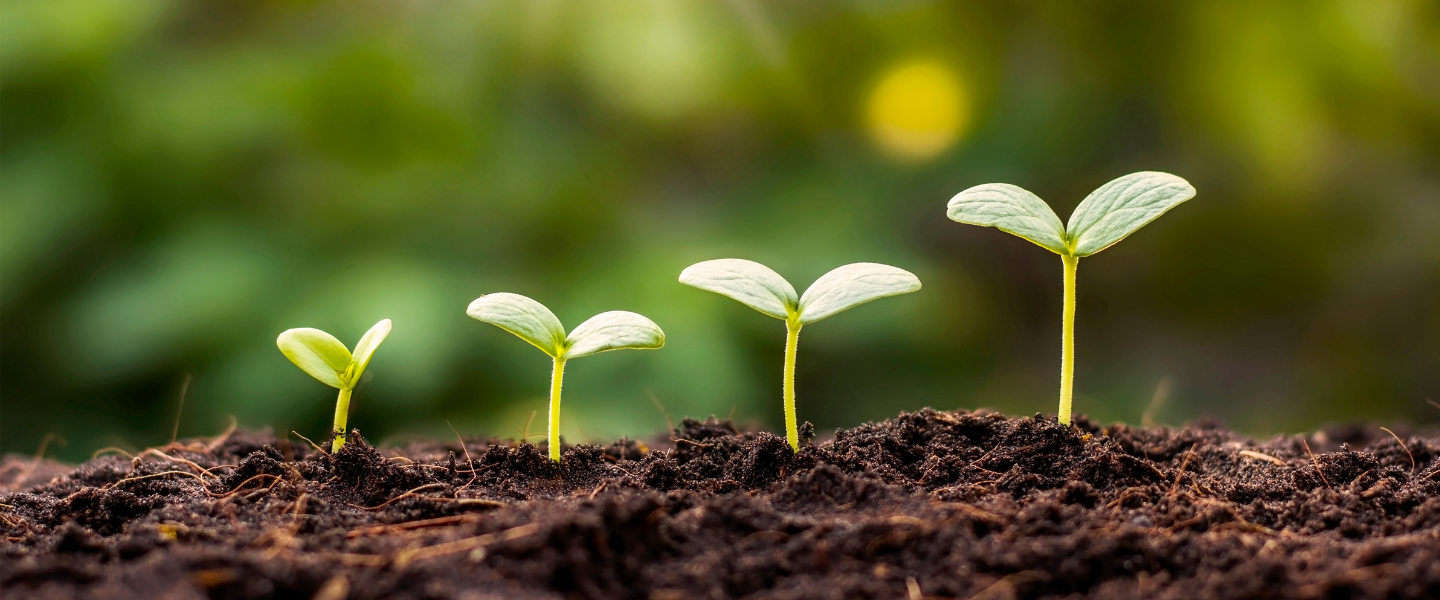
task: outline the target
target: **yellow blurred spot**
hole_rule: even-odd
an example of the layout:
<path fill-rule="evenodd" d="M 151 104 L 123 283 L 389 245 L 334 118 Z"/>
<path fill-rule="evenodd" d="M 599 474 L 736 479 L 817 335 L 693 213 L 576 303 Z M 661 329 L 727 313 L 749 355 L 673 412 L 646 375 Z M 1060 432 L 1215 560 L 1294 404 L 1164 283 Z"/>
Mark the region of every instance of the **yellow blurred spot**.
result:
<path fill-rule="evenodd" d="M 161 538 L 171 541 L 175 541 L 177 539 L 180 528 L 171 523 L 162 523 L 155 526 Z"/>
<path fill-rule="evenodd" d="M 867 124 L 875 141 L 885 152 L 903 160 L 918 161 L 932 158 L 950 147 L 964 130 L 970 117 L 969 99 L 963 84 L 952 70 L 937 62 L 923 60 L 903 63 L 887 72 L 870 93 L 866 113 Z"/>
<path fill-rule="evenodd" d="M 235 569 L 225 568 L 218 568 L 199 571 L 192 575 L 193 581 L 201 587 L 210 588 L 226 585 L 233 583 L 239 579 L 239 574 Z"/>

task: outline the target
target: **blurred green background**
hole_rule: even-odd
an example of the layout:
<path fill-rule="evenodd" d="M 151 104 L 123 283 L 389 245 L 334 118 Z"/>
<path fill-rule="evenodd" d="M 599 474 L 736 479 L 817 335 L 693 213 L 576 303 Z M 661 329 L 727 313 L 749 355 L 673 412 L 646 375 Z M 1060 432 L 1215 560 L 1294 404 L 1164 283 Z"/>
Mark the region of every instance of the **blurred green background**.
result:
<path fill-rule="evenodd" d="M 395 322 L 356 397 L 350 422 L 374 441 L 460 432 L 510 436 L 543 430 L 549 359 L 514 337 L 464 316 L 467 303 L 484 292 L 521 292 L 550 306 L 569 327 L 602 310 L 629 309 L 652 317 L 669 335 L 663 351 L 606 353 L 570 365 L 563 432 L 573 441 L 652 436 L 679 416 L 731 415 L 753 427 L 779 428 L 783 323 L 675 281 L 689 263 L 732 256 L 767 263 L 802 289 L 829 268 L 855 261 L 887 262 L 917 273 L 924 291 L 868 305 L 804 330 L 798 358 L 799 415 L 825 431 L 928 406 L 1054 413 L 1058 383 L 1061 261 L 1019 238 L 946 220 L 944 202 L 972 184 L 1014 182 L 1049 200 L 1063 219 L 1092 188 L 1132 170 L 1166 170 L 1190 179 L 1199 196 L 1080 268 L 1076 410 L 1106 421 L 1138 422 L 1163 381 L 1170 389 L 1154 420 L 1172 424 L 1210 414 L 1257 436 L 1340 420 L 1437 423 L 1440 397 L 1440 4 L 1424 0 L 1109 2 L 577 2 L 5 0 L 0 6 L 0 441 L 5 451 L 30 453 L 49 431 L 69 441 L 51 452 L 72 461 L 110 444 L 139 448 L 167 442 L 185 378 L 192 375 L 179 435 L 214 435 L 235 415 L 242 425 L 324 436 L 335 393 L 291 365 L 274 346 L 286 327 L 322 327 L 349 345 L 381 317 Z"/>

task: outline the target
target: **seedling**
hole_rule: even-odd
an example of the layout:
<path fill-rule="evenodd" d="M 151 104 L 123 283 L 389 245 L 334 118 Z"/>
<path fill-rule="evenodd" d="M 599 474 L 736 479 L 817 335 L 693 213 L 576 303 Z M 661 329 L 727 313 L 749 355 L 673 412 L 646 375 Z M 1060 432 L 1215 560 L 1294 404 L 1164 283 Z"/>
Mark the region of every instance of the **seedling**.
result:
<path fill-rule="evenodd" d="M 875 299 L 918 291 L 922 285 L 916 276 L 900 268 L 874 263 L 856 263 L 836 268 L 817 280 L 798 298 L 792 285 L 772 270 L 758 263 L 740 259 L 716 259 L 695 264 L 684 270 L 678 279 L 682 283 L 729 297 L 762 313 L 786 321 L 787 338 L 783 376 L 783 391 L 787 441 L 795 452 L 799 449 L 798 429 L 796 421 L 794 382 L 794 369 L 798 338 L 801 327 Z"/>
<path fill-rule="evenodd" d="M 1164 172 L 1136 172 L 1110 181 L 1087 196 L 1071 215 L 1068 225 L 1063 225 L 1050 207 L 1035 195 L 1017 186 L 1006 184 L 984 184 L 964 190 L 949 201 L 947 212 L 950 219 L 963 223 L 993 227 L 1026 239 L 1061 256 L 1064 268 L 1062 324 L 1062 363 L 1058 421 L 1068 425 L 1071 419 L 1074 357 L 1074 326 L 1077 261 L 1106 249 L 1196 194 L 1195 189 L 1182 178 Z"/>
<path fill-rule="evenodd" d="M 321 330 L 310 328 L 288 329 L 278 337 L 277 344 L 282 353 L 305 372 L 325 384 L 340 389 L 332 429 L 333 435 L 332 452 L 338 452 L 344 445 L 346 438 L 346 423 L 352 392 L 360 380 L 374 352 L 391 331 L 391 320 L 385 319 L 377 323 L 365 333 L 355 347 L 353 353 L 333 336 Z"/>
<path fill-rule="evenodd" d="M 649 319 L 633 312 L 619 311 L 604 312 L 585 321 L 568 334 L 556 316 L 543 305 L 527 297 L 510 293 L 496 293 L 480 297 L 470 304 L 466 312 L 472 318 L 495 325 L 525 340 L 552 357 L 553 363 L 548 432 L 549 458 L 558 462 L 561 456 L 559 432 L 562 383 L 565 364 L 569 360 L 611 350 L 626 349 L 655 349 L 663 347 L 665 339 L 663 331 Z"/>

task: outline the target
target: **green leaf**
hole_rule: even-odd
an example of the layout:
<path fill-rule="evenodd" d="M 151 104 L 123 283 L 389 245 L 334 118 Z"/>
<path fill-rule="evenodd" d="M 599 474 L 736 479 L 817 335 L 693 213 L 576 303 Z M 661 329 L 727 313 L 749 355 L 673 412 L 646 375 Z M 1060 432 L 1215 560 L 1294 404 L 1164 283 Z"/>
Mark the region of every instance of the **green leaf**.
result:
<path fill-rule="evenodd" d="M 644 316 L 632 312 L 622 311 L 609 311 L 595 316 L 576 327 L 566 339 L 567 348 L 563 356 L 568 359 L 581 357 L 612 350 L 625 349 L 655 349 L 663 347 L 665 340 L 664 332 L 653 322 Z"/>
<path fill-rule="evenodd" d="M 297 328 L 283 331 L 277 339 L 277 345 L 283 354 L 304 371 L 323 383 L 332 387 L 345 388 L 342 376 L 353 360 L 350 351 L 333 336 L 321 330 L 310 328 Z"/>
<path fill-rule="evenodd" d="M 993 183 L 972 187 L 961 192 L 952 198 L 947 205 L 947 214 L 950 219 L 963 223 L 997 228 L 1023 238 L 1052 251 L 1063 255 L 1068 253 L 1064 226 L 1049 206 L 1034 194 L 1014 185 Z"/>
<path fill-rule="evenodd" d="M 1069 220 L 1067 231 L 1075 256 L 1084 257 L 1097 253 L 1119 241 L 1195 195 L 1196 191 L 1187 181 L 1177 176 L 1161 172 L 1137 172 L 1112 180 L 1091 193 L 1077 208 Z"/>
<path fill-rule="evenodd" d="M 695 264 L 685 269 L 678 278 L 681 283 L 729 297 L 767 315 L 780 319 L 787 319 L 798 305 L 797 294 L 789 282 L 769 268 L 756 262 L 739 259 L 716 259 Z"/>
<path fill-rule="evenodd" d="M 390 333 L 392 324 L 388 318 L 378 322 L 367 331 L 357 344 L 353 353 L 353 361 L 355 365 L 353 372 L 349 373 L 349 381 L 352 387 L 354 383 L 358 382 L 374 352 Z"/>
<path fill-rule="evenodd" d="M 483 296 L 472 302 L 467 309 L 467 314 L 475 319 L 495 325 L 525 340 L 553 357 L 559 356 L 565 350 L 565 331 L 557 317 L 543 305 L 527 297 L 510 293 L 496 293 Z"/>
<path fill-rule="evenodd" d="M 858 305 L 880 298 L 913 292 L 921 289 L 921 283 L 916 276 L 904 270 L 887 265 L 872 263 L 856 263 L 837 268 L 820 277 L 806 290 L 799 303 L 800 324 L 813 323 Z"/>

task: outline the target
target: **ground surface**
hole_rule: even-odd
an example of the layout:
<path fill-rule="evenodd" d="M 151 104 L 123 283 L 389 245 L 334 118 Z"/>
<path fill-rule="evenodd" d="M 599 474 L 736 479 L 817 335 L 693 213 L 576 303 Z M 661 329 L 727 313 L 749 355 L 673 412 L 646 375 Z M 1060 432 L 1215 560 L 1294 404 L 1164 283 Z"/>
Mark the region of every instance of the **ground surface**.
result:
<path fill-rule="evenodd" d="M 685 421 L 673 441 L 647 446 L 634 442 L 567 448 L 562 466 L 548 462 L 541 447 L 487 440 L 436 442 L 379 450 L 354 442 L 332 457 L 300 441 L 244 432 L 172 445 L 134 457 L 105 455 L 71 470 L 26 459 L 10 459 L 1 470 L 0 594 L 7 598 L 469 598 L 626 598 L 699 600 L 721 598 L 1440 598 L 1440 437 L 1393 436 L 1372 426 L 1253 443 L 1217 427 L 1155 428 L 1101 427 L 1080 418 L 1072 429 L 1050 419 L 927 410 L 845 431 L 793 454 L 782 439 L 768 433 L 737 434 L 726 421 Z"/>

